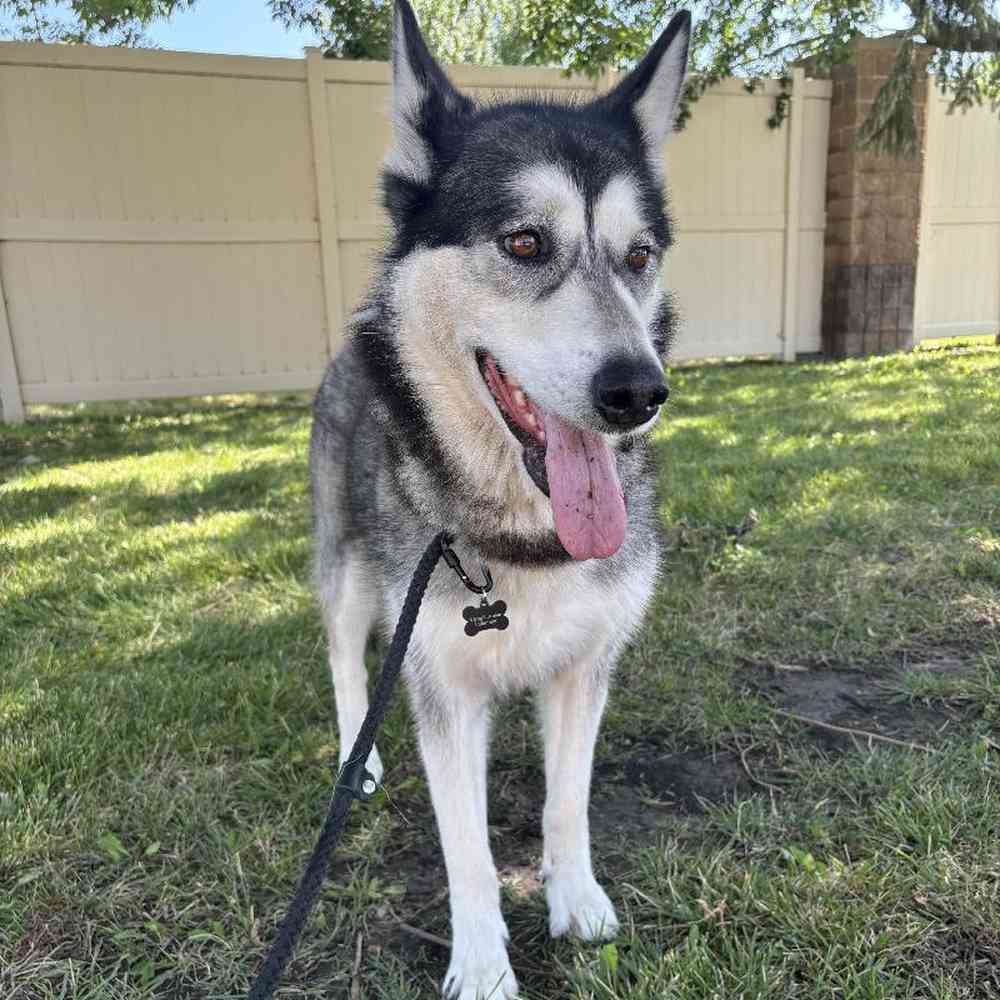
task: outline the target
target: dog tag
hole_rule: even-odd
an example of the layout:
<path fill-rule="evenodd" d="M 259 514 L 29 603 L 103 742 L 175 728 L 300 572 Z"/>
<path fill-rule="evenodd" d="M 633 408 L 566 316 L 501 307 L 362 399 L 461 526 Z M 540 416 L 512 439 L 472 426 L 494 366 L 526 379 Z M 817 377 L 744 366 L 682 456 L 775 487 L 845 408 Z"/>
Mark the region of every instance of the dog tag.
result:
<path fill-rule="evenodd" d="M 506 615 L 507 607 L 504 601 L 500 600 L 490 603 L 483 597 L 479 607 L 468 606 L 463 609 L 463 617 L 466 622 L 464 631 L 470 637 L 488 629 L 505 630 L 509 624 L 509 620 Z"/>
<path fill-rule="evenodd" d="M 504 601 L 500 600 L 490 603 L 485 596 L 493 589 L 493 578 L 486 564 L 482 564 L 484 583 L 480 585 L 474 583 L 465 572 L 457 555 L 450 546 L 450 538 L 445 536 L 441 542 L 442 555 L 446 563 L 458 576 L 467 589 L 482 597 L 479 607 L 468 606 L 463 609 L 463 617 L 466 623 L 464 630 L 467 636 L 473 637 L 482 631 L 493 629 L 502 631 L 509 626 L 509 620 L 506 615 L 507 607 Z"/>

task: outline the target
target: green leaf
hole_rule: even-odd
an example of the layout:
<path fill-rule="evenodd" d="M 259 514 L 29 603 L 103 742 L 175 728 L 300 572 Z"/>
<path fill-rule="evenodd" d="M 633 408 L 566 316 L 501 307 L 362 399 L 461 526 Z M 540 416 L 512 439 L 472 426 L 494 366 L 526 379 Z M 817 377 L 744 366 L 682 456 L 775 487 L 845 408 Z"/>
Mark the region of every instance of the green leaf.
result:
<path fill-rule="evenodd" d="M 617 946 L 613 943 L 606 943 L 601 950 L 601 958 L 611 977 L 615 978 L 617 974 L 618 964 L 618 953 Z"/>
<path fill-rule="evenodd" d="M 113 862 L 117 863 L 129 857 L 129 853 L 116 834 L 109 832 L 98 838 L 97 845 L 104 854 Z"/>

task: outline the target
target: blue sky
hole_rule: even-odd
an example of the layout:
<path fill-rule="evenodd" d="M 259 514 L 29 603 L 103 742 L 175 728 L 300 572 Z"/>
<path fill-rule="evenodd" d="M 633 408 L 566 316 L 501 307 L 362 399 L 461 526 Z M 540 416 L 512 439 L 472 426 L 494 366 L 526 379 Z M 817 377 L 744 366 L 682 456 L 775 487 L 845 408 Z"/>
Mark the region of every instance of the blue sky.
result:
<path fill-rule="evenodd" d="M 317 44 L 317 39 L 311 33 L 287 30 L 271 18 L 267 0 L 198 0 L 193 8 L 180 12 L 168 21 L 155 22 L 144 33 L 151 43 L 158 48 L 188 51 L 292 57 L 301 57 L 304 46 Z M 0 14 L 0 41 L 12 35 L 13 19 L 8 15 Z M 57 17 L 66 18 L 66 9 L 52 6 L 51 11 Z"/>
<path fill-rule="evenodd" d="M 265 0 L 198 0 L 195 7 L 175 15 L 170 21 L 152 24 L 145 33 L 160 48 L 193 51 L 273 56 L 300 57 L 304 46 L 317 44 L 313 33 L 286 30 L 281 24 L 273 20 Z"/>

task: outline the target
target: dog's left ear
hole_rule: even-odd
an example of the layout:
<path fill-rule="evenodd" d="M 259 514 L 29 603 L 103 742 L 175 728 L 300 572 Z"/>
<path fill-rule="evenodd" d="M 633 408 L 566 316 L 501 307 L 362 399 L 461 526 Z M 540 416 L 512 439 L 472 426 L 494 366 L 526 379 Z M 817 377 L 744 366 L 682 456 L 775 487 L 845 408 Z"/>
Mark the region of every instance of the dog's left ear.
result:
<path fill-rule="evenodd" d="M 691 14 L 686 10 L 677 13 L 643 59 L 600 103 L 614 112 L 633 116 L 640 128 L 650 157 L 659 163 L 661 146 L 673 129 L 686 70 L 691 30 Z"/>
<path fill-rule="evenodd" d="M 443 117 L 466 111 L 472 107 L 472 102 L 457 91 L 431 54 L 421 33 L 414 13 L 407 0 L 395 0 L 391 53 L 393 84 L 392 102 L 393 144 L 385 162 L 387 171 L 418 183 L 424 183 L 430 178 L 433 159 L 433 136 Z"/>

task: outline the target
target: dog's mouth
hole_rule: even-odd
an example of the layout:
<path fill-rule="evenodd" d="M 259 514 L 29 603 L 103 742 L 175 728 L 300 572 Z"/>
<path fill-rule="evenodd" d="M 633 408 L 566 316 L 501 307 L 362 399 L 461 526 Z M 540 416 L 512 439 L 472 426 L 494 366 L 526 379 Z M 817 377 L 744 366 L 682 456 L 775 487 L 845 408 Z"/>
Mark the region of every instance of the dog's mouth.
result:
<path fill-rule="evenodd" d="M 522 459 L 526 470 L 538 489 L 550 499 L 556 531 L 562 545 L 573 559 L 607 558 L 617 552 L 624 540 L 627 518 L 614 452 L 606 438 L 601 434 L 572 425 L 535 403 L 516 380 L 505 373 L 494 357 L 484 350 L 478 350 L 476 358 L 482 377 L 508 429 L 522 447 Z"/>

